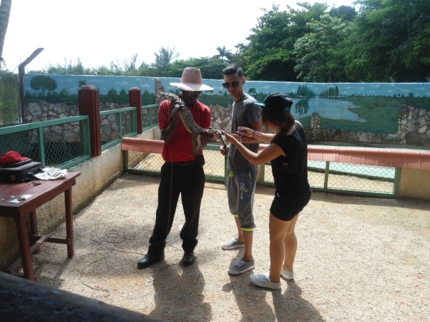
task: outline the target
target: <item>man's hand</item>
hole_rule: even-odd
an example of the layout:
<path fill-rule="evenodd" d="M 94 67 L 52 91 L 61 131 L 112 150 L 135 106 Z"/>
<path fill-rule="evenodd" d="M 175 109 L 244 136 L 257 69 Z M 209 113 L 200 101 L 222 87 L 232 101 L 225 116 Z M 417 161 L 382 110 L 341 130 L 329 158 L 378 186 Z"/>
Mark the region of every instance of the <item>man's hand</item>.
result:
<path fill-rule="evenodd" d="M 229 146 L 224 147 L 222 144 L 220 147 L 220 152 L 224 157 L 229 151 Z"/>
<path fill-rule="evenodd" d="M 185 106 L 183 102 L 178 98 L 179 99 L 173 98 L 171 102 L 171 106 L 172 112 L 170 116 L 172 118 L 176 117 L 178 112 Z"/>

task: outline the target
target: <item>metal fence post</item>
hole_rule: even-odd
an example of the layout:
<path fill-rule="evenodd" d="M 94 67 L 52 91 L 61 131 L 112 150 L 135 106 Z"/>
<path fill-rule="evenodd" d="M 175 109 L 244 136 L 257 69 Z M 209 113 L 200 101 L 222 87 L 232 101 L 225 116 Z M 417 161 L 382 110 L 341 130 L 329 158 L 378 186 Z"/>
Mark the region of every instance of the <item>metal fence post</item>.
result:
<path fill-rule="evenodd" d="M 80 115 L 88 115 L 89 119 L 90 129 L 91 151 L 92 157 L 99 156 L 101 155 L 101 125 L 100 114 L 99 91 L 95 86 L 91 85 L 83 85 L 79 90 L 79 111 Z"/>
<path fill-rule="evenodd" d="M 136 87 L 132 87 L 129 91 L 129 106 L 131 106 L 136 107 L 137 127 L 137 133 L 141 134 L 143 131 L 142 114 L 141 91 L 140 89 Z"/>

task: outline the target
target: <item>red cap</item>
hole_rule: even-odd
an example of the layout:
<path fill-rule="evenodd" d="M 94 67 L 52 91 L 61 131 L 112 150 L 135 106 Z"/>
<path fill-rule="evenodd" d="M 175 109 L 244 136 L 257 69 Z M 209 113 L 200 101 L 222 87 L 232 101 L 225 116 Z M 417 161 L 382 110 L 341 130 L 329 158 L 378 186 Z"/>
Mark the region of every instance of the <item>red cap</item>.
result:
<path fill-rule="evenodd" d="M 10 163 L 14 163 L 24 161 L 29 159 L 26 157 L 22 157 L 18 152 L 14 151 L 8 151 L 0 157 L 0 165 L 5 165 Z"/>

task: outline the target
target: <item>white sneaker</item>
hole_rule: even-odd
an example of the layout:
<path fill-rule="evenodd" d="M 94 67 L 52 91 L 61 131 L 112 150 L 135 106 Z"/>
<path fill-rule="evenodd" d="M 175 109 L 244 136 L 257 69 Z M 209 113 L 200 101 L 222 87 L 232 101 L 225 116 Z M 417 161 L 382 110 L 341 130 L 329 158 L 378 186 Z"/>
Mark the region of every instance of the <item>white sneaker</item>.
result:
<path fill-rule="evenodd" d="M 294 272 L 292 271 L 286 271 L 282 266 L 281 271 L 281 273 L 280 273 L 283 278 L 287 280 L 291 280 L 294 279 Z M 269 268 L 271 264 L 271 263 L 269 260 Z"/>
<path fill-rule="evenodd" d="M 269 273 L 265 273 L 267 274 L 254 274 L 250 275 L 250 278 L 251 282 L 260 287 L 274 289 L 281 289 L 281 282 L 279 282 L 275 283 L 271 281 L 269 277 Z"/>
<path fill-rule="evenodd" d="M 234 249 L 241 248 L 245 247 L 244 241 L 240 241 L 236 238 L 232 238 L 229 242 L 223 244 L 222 247 L 223 250 L 230 250 Z"/>
<path fill-rule="evenodd" d="M 284 279 L 289 280 L 295 279 L 294 278 L 294 272 L 292 271 L 286 271 L 286 270 L 282 268 L 281 271 L 281 275 Z"/>

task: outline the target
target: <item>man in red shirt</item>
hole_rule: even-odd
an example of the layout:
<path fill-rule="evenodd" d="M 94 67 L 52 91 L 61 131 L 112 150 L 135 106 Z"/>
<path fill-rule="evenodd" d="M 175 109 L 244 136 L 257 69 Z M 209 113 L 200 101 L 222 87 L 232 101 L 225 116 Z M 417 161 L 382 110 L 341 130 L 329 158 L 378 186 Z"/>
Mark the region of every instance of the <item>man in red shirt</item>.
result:
<path fill-rule="evenodd" d="M 156 220 L 152 235 L 149 241 L 149 248 L 147 254 L 138 261 L 138 269 L 144 269 L 164 259 L 165 241 L 171 229 L 179 196 L 181 196 L 185 217 L 185 222 L 180 233 L 184 255 L 181 263 L 185 266 L 191 266 L 195 261 L 194 250 L 198 242 L 197 238 L 201 203 L 205 183 L 204 162 L 203 154 L 192 156 L 192 138 L 177 114 L 171 119 L 171 114 L 175 101 L 166 100 L 160 103 L 159 112 L 159 125 L 164 143 L 162 155 L 165 162 L 161 169 L 161 179 L 158 194 L 158 204 L 156 214 Z M 196 123 L 202 128 L 209 128 L 211 124 L 211 112 L 209 107 L 197 100 L 203 90 L 213 90 L 213 88 L 203 84 L 202 78 L 199 68 L 185 68 L 180 83 L 169 83 L 182 91 L 180 98 L 190 110 Z M 208 142 L 212 135 L 204 132 L 201 137 L 203 146 Z"/>

